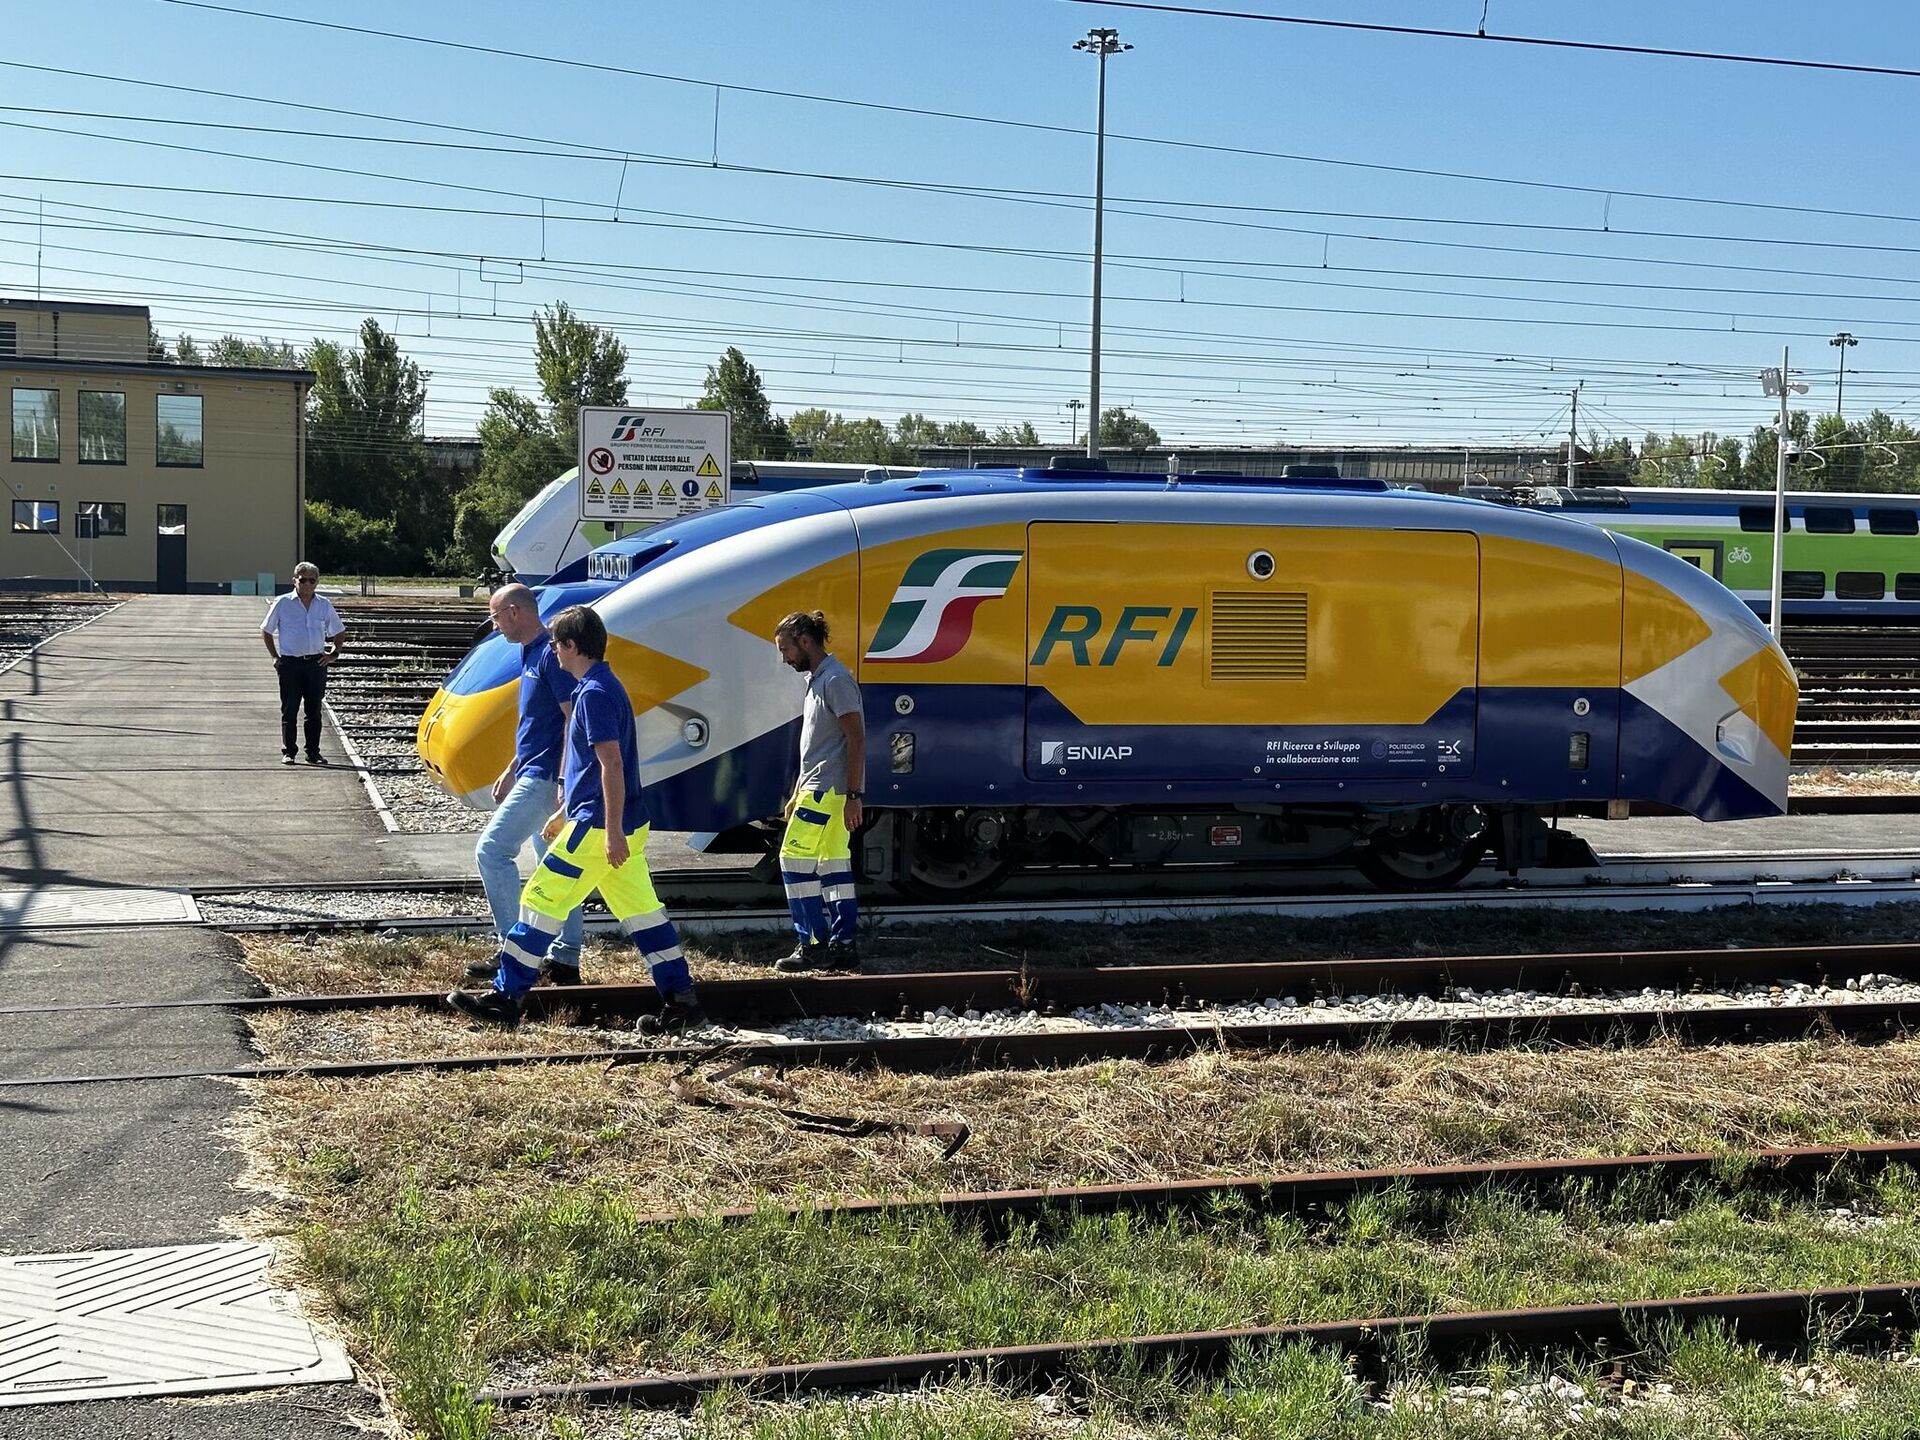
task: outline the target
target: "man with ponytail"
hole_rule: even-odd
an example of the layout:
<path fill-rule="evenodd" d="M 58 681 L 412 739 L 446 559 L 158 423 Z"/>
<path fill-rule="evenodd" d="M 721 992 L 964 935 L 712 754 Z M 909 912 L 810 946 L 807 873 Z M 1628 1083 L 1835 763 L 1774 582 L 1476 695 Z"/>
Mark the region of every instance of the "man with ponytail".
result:
<path fill-rule="evenodd" d="M 787 825 L 780 853 L 782 876 L 798 941 L 792 953 L 776 962 L 776 969 L 790 972 L 818 966 L 857 968 L 857 908 L 851 858 L 851 836 L 863 821 L 862 794 L 865 764 L 865 735 L 860 688 L 845 665 L 826 650 L 830 630 L 823 612 L 792 612 L 778 623 L 774 636 L 782 660 L 809 680 L 802 711 L 799 781 L 786 806 Z"/>

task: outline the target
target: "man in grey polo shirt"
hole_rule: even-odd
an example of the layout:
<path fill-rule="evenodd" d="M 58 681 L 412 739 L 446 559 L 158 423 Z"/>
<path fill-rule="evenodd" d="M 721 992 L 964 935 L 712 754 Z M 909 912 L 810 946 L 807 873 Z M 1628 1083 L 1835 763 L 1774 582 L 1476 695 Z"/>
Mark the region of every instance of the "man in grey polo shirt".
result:
<path fill-rule="evenodd" d="M 802 711 L 799 778 L 786 808 L 788 822 L 780 851 L 782 878 L 797 939 L 794 951 L 776 962 L 776 969 L 796 972 L 816 965 L 857 969 L 858 914 L 851 855 L 851 835 L 862 825 L 866 741 L 860 688 L 845 665 L 826 650 L 830 630 L 823 612 L 789 613 L 775 628 L 775 642 L 783 662 L 809 678 Z"/>
<path fill-rule="evenodd" d="M 330 599 L 318 593 L 319 570 L 311 562 L 295 565 L 293 591 L 275 597 L 261 626 L 264 644 L 278 672 L 281 707 L 282 765 L 295 764 L 296 719 L 305 701 L 304 735 L 307 764 L 324 766 L 329 763 L 320 751 L 321 711 L 328 666 L 341 654 L 344 626 Z"/>

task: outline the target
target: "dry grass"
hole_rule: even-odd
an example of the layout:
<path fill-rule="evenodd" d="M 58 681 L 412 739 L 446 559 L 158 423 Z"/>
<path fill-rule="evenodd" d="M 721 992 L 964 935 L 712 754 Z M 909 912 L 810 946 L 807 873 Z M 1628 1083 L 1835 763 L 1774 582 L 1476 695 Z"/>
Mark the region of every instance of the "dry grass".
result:
<path fill-rule="evenodd" d="M 871 1195 L 1575 1154 L 1910 1138 L 1920 1129 L 1920 1041 L 1873 1046 L 1801 1043 L 1744 1047 L 1455 1053 L 1414 1048 L 1244 1056 L 1208 1054 L 1158 1066 L 1119 1061 L 1050 1072 L 984 1072 L 945 1077 L 809 1069 L 787 1077 L 808 1111 L 903 1120 L 965 1120 L 974 1138 L 950 1163 L 924 1138 L 885 1134 L 862 1139 L 810 1132 L 767 1112 L 699 1109 L 669 1098 L 664 1067 L 546 1066 L 486 1073 L 401 1075 L 363 1082 L 286 1081 L 259 1085 L 246 1139 L 268 1183 L 304 1200 L 302 1219 L 348 1224 L 387 1212 L 403 1198 L 449 1217 L 553 1186 L 605 1185 L 645 1210 L 700 1210 L 776 1197 Z"/>
<path fill-rule="evenodd" d="M 972 968 L 1232 962 L 1593 950 L 1742 947 L 1909 941 L 1920 926 L 1920 907 L 1908 905 L 1735 908 L 1698 914 L 1486 911 L 1468 903 L 1449 911 L 1306 920 L 1259 916 L 1117 925 L 1032 922 L 994 925 L 974 923 L 886 928 L 862 943 L 863 968 L 890 973 Z M 387 940 L 375 935 L 324 935 L 311 945 L 285 935 L 240 935 L 249 968 L 275 992 L 313 994 L 449 988 L 460 981 L 466 963 L 492 954 L 489 940 L 402 932 Z M 759 977 L 792 943 L 784 934 L 689 934 L 684 937 L 695 978 Z M 647 976 L 631 946 L 609 939 L 590 940 L 583 967 L 591 981 L 645 982 Z"/>
<path fill-rule="evenodd" d="M 1920 770 L 1904 767 L 1889 767 L 1849 771 L 1833 766 L 1823 766 L 1791 774 L 1788 793 L 1795 796 L 1858 795 L 1920 795 Z"/>

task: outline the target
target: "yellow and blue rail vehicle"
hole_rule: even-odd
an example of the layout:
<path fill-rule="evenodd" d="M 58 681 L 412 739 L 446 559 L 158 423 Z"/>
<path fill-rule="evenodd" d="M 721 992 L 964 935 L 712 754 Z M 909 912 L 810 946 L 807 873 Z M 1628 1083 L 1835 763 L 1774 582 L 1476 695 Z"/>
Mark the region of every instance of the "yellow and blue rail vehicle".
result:
<path fill-rule="evenodd" d="M 922 893 L 979 892 L 1017 867 L 1062 865 L 1289 864 L 1351 859 L 1386 886 L 1452 884 L 1492 849 L 1511 869 L 1553 860 L 1555 806 L 1657 801 L 1709 821 L 1782 813 L 1797 689 L 1789 662 L 1747 605 L 1684 558 L 1553 514 L 1341 480 L 1138 479 L 1054 470 L 926 472 L 913 479 L 789 491 L 670 522 L 599 550 L 542 593 L 545 612 L 585 600 L 607 621 L 611 662 L 633 696 L 650 805 L 658 829 L 735 833 L 777 814 L 794 777 L 802 680 L 780 665 L 771 632 L 787 611 L 822 609 L 863 691 L 868 744 L 863 869 Z M 512 744 L 516 667 L 511 647 L 494 636 L 464 659 L 421 719 L 419 753 L 451 791 L 479 800 Z"/>

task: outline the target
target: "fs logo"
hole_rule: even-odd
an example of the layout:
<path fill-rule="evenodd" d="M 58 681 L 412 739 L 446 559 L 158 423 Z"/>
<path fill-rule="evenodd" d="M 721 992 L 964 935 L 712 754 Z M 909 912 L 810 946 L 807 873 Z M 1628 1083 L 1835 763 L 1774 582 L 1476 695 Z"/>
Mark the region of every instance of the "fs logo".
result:
<path fill-rule="evenodd" d="M 634 442 L 648 436 L 656 436 L 662 433 L 661 427 L 647 427 L 646 416 L 641 414 L 623 414 L 614 422 L 609 439 L 610 443 Z"/>
<path fill-rule="evenodd" d="M 940 549 L 921 554 L 908 567 L 882 619 L 865 660 L 880 663 L 936 663 L 959 653 L 970 636 L 974 611 L 985 601 L 1003 596 L 1015 574 L 1023 552 L 988 550 Z"/>

